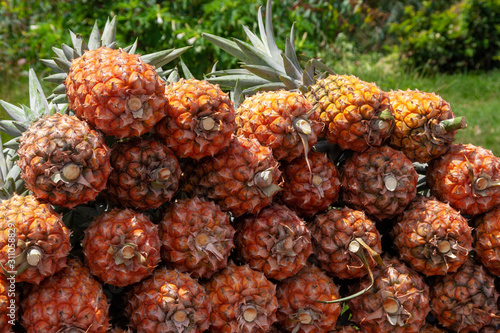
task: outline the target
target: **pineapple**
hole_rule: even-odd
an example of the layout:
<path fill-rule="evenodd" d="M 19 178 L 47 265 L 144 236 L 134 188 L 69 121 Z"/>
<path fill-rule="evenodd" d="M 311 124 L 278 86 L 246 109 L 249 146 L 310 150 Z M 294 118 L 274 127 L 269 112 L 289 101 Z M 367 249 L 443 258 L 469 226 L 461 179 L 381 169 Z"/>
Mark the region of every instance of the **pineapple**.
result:
<path fill-rule="evenodd" d="M 429 288 L 419 274 L 397 259 L 387 257 L 383 257 L 384 266 L 375 268 L 374 273 L 374 286 L 362 295 L 349 301 L 349 306 L 352 311 L 352 320 L 360 327 L 363 332 L 384 332 L 388 331 L 395 332 L 418 333 L 425 323 L 426 317 L 430 310 L 429 301 Z M 372 283 L 366 277 L 350 289 L 357 291 L 363 290 Z"/>
<path fill-rule="evenodd" d="M 319 114 L 305 98 L 301 93 L 281 90 L 274 92 L 261 92 L 247 98 L 241 103 L 236 111 L 236 121 L 238 125 L 238 134 L 250 138 L 255 138 L 263 145 L 271 148 L 276 159 L 280 160 L 291 161 L 296 158 L 304 156 L 306 159 L 310 147 L 316 143 L 323 126 L 319 121 Z"/>
<path fill-rule="evenodd" d="M 18 151 L 19 158 L 18 163 L 21 170 L 21 177 L 25 180 L 26 186 L 37 198 L 50 204 L 70 208 L 94 200 L 99 193 L 106 187 L 106 183 L 111 171 L 109 151 L 101 134 L 90 128 L 86 122 L 80 120 L 76 117 L 57 113 L 41 118 L 32 124 L 21 136 Z"/>
<path fill-rule="evenodd" d="M 471 256 L 457 271 L 437 278 L 432 285 L 430 295 L 431 298 L 430 303 L 432 313 L 443 327 L 456 332 L 476 332 L 491 322 L 492 318 L 498 316 L 498 309 L 497 304 L 498 294 L 495 288 L 493 276 L 489 275 L 483 266 L 477 263 Z"/>
<path fill-rule="evenodd" d="M 228 212 L 223 212 L 219 206 L 213 202 L 203 198 L 194 197 L 189 199 L 181 199 L 172 203 L 163 215 L 159 225 L 161 244 L 161 256 L 167 263 L 180 271 L 185 272 L 196 278 L 208 278 L 217 271 L 227 266 L 228 258 L 234 246 L 233 240 L 235 231 L 230 222 L 230 216 Z"/>
<path fill-rule="evenodd" d="M 444 329 L 437 326 L 433 325 L 429 323 L 425 323 L 420 330 L 419 333 L 447 333 L 448 331 Z"/>
<path fill-rule="evenodd" d="M 178 187 L 181 174 L 180 166 L 177 158 L 171 150 L 164 144 L 153 139 L 141 138 L 132 138 L 128 140 L 116 142 L 111 148 L 110 159 L 112 170 L 108 179 L 107 188 L 104 192 L 109 201 L 131 208 L 139 210 L 155 209 L 172 199 Z"/>
<path fill-rule="evenodd" d="M 478 216 L 474 218 L 474 223 L 475 227 L 473 233 L 475 247 L 474 248 L 478 258 L 481 262 L 488 270 L 492 274 L 500 277 L 500 259 L 499 255 L 500 251 L 500 239 L 498 236 L 500 233 L 500 204 L 486 213 Z"/>
<path fill-rule="evenodd" d="M 282 281 L 277 284 L 277 296 L 279 307 L 277 313 L 278 324 L 288 332 L 326 332 L 335 328 L 339 316 L 341 311 L 341 307 L 339 303 L 321 303 L 315 301 L 330 301 L 339 299 L 339 295 L 338 288 L 328 275 L 316 266 L 309 264 L 301 269 L 297 274 Z"/>
<path fill-rule="evenodd" d="M 21 320 L 22 325 L 28 333 L 62 332 L 105 333 L 110 328 L 108 315 L 109 305 L 100 283 L 92 277 L 88 269 L 75 259 L 69 259 L 66 267 L 51 277 L 47 278 L 39 286 L 33 285 L 25 290 L 25 294 L 21 302 L 22 313 Z"/>
<path fill-rule="evenodd" d="M 281 280 L 292 276 L 305 266 L 308 258 L 312 254 L 311 235 L 304 221 L 298 217 L 296 213 L 287 207 L 279 204 L 272 204 L 262 209 L 257 215 L 247 217 L 241 221 L 237 228 L 235 239 L 236 251 L 241 258 L 252 269 L 263 272 L 268 279 Z"/>
<path fill-rule="evenodd" d="M 0 274 L 0 333 L 8 333 L 12 332 L 12 328 L 15 324 L 18 317 L 19 305 L 19 293 L 15 284 L 17 278 L 13 275 L 5 276 L 2 274 Z"/>
<path fill-rule="evenodd" d="M 367 217 L 363 211 L 356 210 L 346 207 L 338 209 L 333 208 L 324 213 L 317 214 L 314 219 L 308 226 L 310 228 L 313 246 L 313 252 L 318 261 L 321 268 L 333 275 L 342 279 L 350 279 L 359 278 L 366 275 L 368 271 L 360 257 L 358 257 L 352 250 L 352 242 L 357 242 L 362 241 L 375 252 L 380 254 L 382 251 L 381 236 L 376 227 L 374 222 Z M 373 257 L 368 257 L 367 261 L 370 269 L 373 269 L 377 263 Z"/>
<path fill-rule="evenodd" d="M 120 287 L 126 286 L 140 281 L 151 274 L 161 259 L 160 254 L 161 244 L 158 232 L 158 226 L 152 223 L 146 215 L 136 212 L 131 209 L 119 209 L 115 208 L 99 215 L 91 222 L 85 232 L 82 244 L 85 261 L 91 273 L 104 283 Z"/>
<path fill-rule="evenodd" d="M 398 216 L 397 222 L 392 232 L 395 247 L 399 250 L 400 258 L 417 271 L 429 276 L 436 275 L 443 275 L 454 272 L 464 263 L 472 249 L 472 233 L 467 220 L 457 211 L 448 205 L 432 198 L 426 197 L 418 197 L 409 206 L 405 212 Z"/>
<path fill-rule="evenodd" d="M 219 87 L 210 83 L 192 78 L 187 80 L 183 79 L 177 82 L 170 83 L 165 90 L 165 95 L 168 101 L 167 116 L 155 126 L 155 132 L 160 139 L 181 158 L 190 158 L 198 160 L 206 156 L 212 156 L 220 150 L 228 146 L 236 127 L 234 106 L 227 93 L 223 93 Z"/>
<path fill-rule="evenodd" d="M 201 333 L 207 330 L 210 322 L 211 304 L 206 291 L 196 280 L 185 273 L 161 267 L 155 270 L 153 275 L 134 285 L 128 293 L 128 303 L 125 310 L 130 319 L 130 323 L 137 333 L 162 332 L 183 333 Z"/>
<path fill-rule="evenodd" d="M 212 311 L 210 317 L 210 326 L 209 331 L 212 333 L 260 333 L 267 332 L 276 320 L 276 312 L 278 308 L 278 302 L 276 296 L 276 285 L 269 281 L 262 272 L 255 271 L 247 265 L 237 266 L 234 264 L 230 264 L 225 268 L 215 273 L 205 285 L 205 287 L 212 305 Z"/>
<path fill-rule="evenodd" d="M 500 158 L 494 156 L 491 151 L 481 147 L 470 144 L 452 144 L 448 152 L 440 157 L 430 161 L 427 170 L 427 183 L 433 195 L 442 201 L 447 202 L 454 208 L 458 210 L 465 215 L 476 215 L 487 212 L 500 203 Z"/>
<path fill-rule="evenodd" d="M 371 217 L 377 220 L 390 219 L 404 211 L 407 206 L 417 194 L 418 175 L 411 162 L 402 152 L 384 145 L 379 147 L 372 147 L 362 152 L 355 153 L 347 159 L 341 169 L 342 200 L 348 205 L 356 209 L 363 210 Z"/>
<path fill-rule="evenodd" d="M 3 274 L 8 277 L 15 275 L 16 282 L 26 282 L 34 284 L 39 284 L 46 278 L 54 274 L 66 266 L 67 257 L 71 249 L 70 240 L 71 231 L 64 225 L 60 214 L 56 213 L 52 207 L 41 202 L 31 195 L 21 196 L 14 194 L 11 198 L 0 203 L 0 262 Z"/>
<path fill-rule="evenodd" d="M 325 154 L 318 152 L 310 152 L 307 158 L 299 157 L 288 163 L 285 163 L 281 168 L 284 180 L 282 191 L 278 194 L 279 200 L 293 210 L 300 216 L 306 218 L 311 218 L 316 214 L 325 211 L 331 205 L 337 201 L 340 193 L 340 175 L 338 170 L 334 163 L 330 161 Z"/>
<path fill-rule="evenodd" d="M 278 162 L 274 157 L 270 148 L 263 146 L 255 139 L 249 139 L 241 136 L 235 135 L 231 141 L 230 145 L 220 151 L 215 155 L 200 162 L 196 174 L 193 178 L 199 180 L 196 185 L 195 194 L 215 201 L 225 211 L 230 211 L 235 218 L 245 214 L 256 214 L 263 208 L 271 204 L 275 195 L 281 188 L 282 177 L 278 166 Z"/>
<path fill-rule="evenodd" d="M 387 93 L 394 111 L 395 125 L 393 132 L 390 138 L 390 145 L 395 148 L 404 152 L 407 157 L 413 162 L 427 163 L 429 161 L 446 153 L 453 141 L 457 130 L 467 127 L 465 117 L 456 117 L 452 111 L 449 103 L 444 100 L 438 95 L 434 93 L 423 92 L 416 90 L 398 90 Z"/>

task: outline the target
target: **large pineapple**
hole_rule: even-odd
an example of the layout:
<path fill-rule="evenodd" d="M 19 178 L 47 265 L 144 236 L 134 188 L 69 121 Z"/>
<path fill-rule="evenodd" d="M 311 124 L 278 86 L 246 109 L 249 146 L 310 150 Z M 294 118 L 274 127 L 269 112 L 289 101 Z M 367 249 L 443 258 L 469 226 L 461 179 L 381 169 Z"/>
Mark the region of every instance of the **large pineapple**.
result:
<path fill-rule="evenodd" d="M 384 332 L 407 333 L 418 333 L 425 323 L 426 317 L 430 310 L 429 301 L 429 288 L 419 274 L 395 258 L 384 257 L 384 266 L 375 268 L 374 273 L 374 286 L 362 295 L 349 301 L 349 306 L 352 313 L 352 319 L 366 333 Z M 366 277 L 350 289 L 354 291 L 359 291 L 368 287 L 372 282 Z"/>
<path fill-rule="evenodd" d="M 467 220 L 457 211 L 448 205 L 432 198 L 424 197 L 417 197 L 402 214 L 398 216 L 397 223 L 392 232 L 395 247 L 399 250 L 400 258 L 416 270 L 428 276 L 435 275 L 444 275 L 455 271 L 464 263 L 472 249 L 472 234 Z"/>
<path fill-rule="evenodd" d="M 141 210 L 154 209 L 171 200 L 177 190 L 181 174 L 180 166 L 177 158 L 171 150 L 164 144 L 153 139 L 141 138 L 132 138 L 132 139 L 115 143 L 111 148 L 110 163 L 113 169 L 110 174 L 105 192 L 107 198 L 112 202 L 134 209 Z"/>
<path fill-rule="evenodd" d="M 237 228 L 235 239 L 236 251 L 243 260 L 253 269 L 263 272 L 268 279 L 281 280 L 292 276 L 305 266 L 308 258 L 312 252 L 311 237 L 310 232 L 303 220 L 299 218 L 295 212 L 285 206 L 277 204 L 273 204 L 264 208 L 256 215 L 245 218 Z"/>
<path fill-rule="evenodd" d="M 194 177 L 199 181 L 196 185 L 195 194 L 214 200 L 225 211 L 229 211 L 236 217 L 246 214 L 256 214 L 263 208 L 271 204 L 275 195 L 279 191 L 282 180 L 280 171 L 278 167 L 278 162 L 274 157 L 270 148 L 263 146 L 255 139 L 249 139 L 235 134 L 229 146 L 218 152 L 215 156 L 207 158 L 200 163 Z"/>
<path fill-rule="evenodd" d="M 359 243 L 360 240 L 378 254 L 382 253 L 381 236 L 376 227 L 375 223 L 367 217 L 363 211 L 356 210 L 345 207 L 339 209 L 333 208 L 324 213 L 317 214 L 313 220 L 308 226 L 310 228 L 313 246 L 313 252 L 318 261 L 321 268 L 333 275 L 343 279 L 352 279 L 364 276 L 368 273 L 368 268 L 373 269 L 377 264 L 376 260 L 372 256 L 368 256 L 367 261 L 369 267 L 365 267 L 365 264 L 353 249 L 352 242 Z"/>
<path fill-rule="evenodd" d="M 18 151 L 19 159 L 18 164 L 22 171 L 21 176 L 25 181 L 27 188 L 39 199 L 54 205 L 70 208 L 94 200 L 99 193 L 106 187 L 106 183 L 111 170 L 109 158 L 109 151 L 101 134 L 89 127 L 87 123 L 73 116 L 64 115 L 56 113 L 42 118 L 31 125 L 21 136 Z"/>
<path fill-rule="evenodd" d="M 348 205 L 360 210 L 364 210 L 369 216 L 377 220 L 392 218 L 404 211 L 407 206 L 417 194 L 418 175 L 412 163 L 402 152 L 384 145 L 379 147 L 372 147 L 362 152 L 355 153 L 347 159 L 341 169 L 342 200 Z"/>
<path fill-rule="evenodd" d="M 300 216 L 306 218 L 311 218 L 316 214 L 325 211 L 338 199 L 340 192 L 340 174 L 335 164 L 328 159 L 327 155 L 319 152 L 312 152 L 306 157 L 299 157 L 288 163 L 281 166 L 284 181 L 282 190 L 279 194 L 279 200 L 293 210 Z"/>
<path fill-rule="evenodd" d="M 262 333 L 267 332 L 276 320 L 276 312 L 278 308 L 278 302 L 276 296 L 276 286 L 266 278 L 263 273 L 251 269 L 248 265 L 238 266 L 231 264 L 224 269 L 213 275 L 205 285 L 205 288 L 209 296 L 212 305 L 211 322 L 209 331 L 212 333 Z"/>
<path fill-rule="evenodd" d="M 432 194 L 442 201 L 447 202 L 454 208 L 458 210 L 465 215 L 476 215 L 487 212 L 500 203 L 500 158 L 495 156 L 491 151 L 484 148 L 470 144 L 452 144 L 448 152 L 440 157 L 430 161 L 427 171 L 427 182 Z"/>
<path fill-rule="evenodd" d="M 447 274 L 436 279 L 431 288 L 431 297 L 430 304 L 432 313 L 443 327 L 456 332 L 475 332 L 479 330 L 490 323 L 493 317 L 498 316 L 499 311 L 497 305 L 498 294 L 495 288 L 493 276 L 489 275 L 484 267 L 478 263 L 471 257 L 454 273 Z"/>
<path fill-rule="evenodd" d="M 335 328 L 341 309 L 340 303 L 321 303 L 316 301 L 332 301 L 340 298 L 338 288 L 332 280 L 324 271 L 313 265 L 309 264 L 300 270 L 297 274 L 282 281 L 277 284 L 277 297 L 279 305 L 277 316 L 279 326 L 284 328 L 288 332 L 306 333 L 313 332 L 326 332 Z"/>
<path fill-rule="evenodd" d="M 157 227 L 146 215 L 136 212 L 131 209 L 119 209 L 115 208 L 100 214 L 91 222 L 85 231 L 85 236 L 82 242 L 83 251 L 86 265 L 90 268 L 91 273 L 105 283 L 115 286 L 122 287 L 138 282 L 151 274 L 156 266 L 161 261 L 160 252 L 161 245 Z"/>
<path fill-rule="evenodd" d="M 159 223 L 160 236 L 162 244 L 161 249 L 162 258 L 170 265 L 183 272 L 187 272 L 192 276 L 198 278 L 208 278 L 217 271 L 227 266 L 228 258 L 234 246 L 233 240 L 235 231 L 230 222 L 230 216 L 228 212 L 223 212 L 219 206 L 213 202 L 203 198 L 194 197 L 189 199 L 181 199 L 168 206 Z"/>
<path fill-rule="evenodd" d="M 130 319 L 130 323 L 137 333 L 163 332 L 174 333 L 202 333 L 208 329 L 210 321 L 210 315 L 212 306 L 205 290 L 196 280 L 185 273 L 161 267 L 155 270 L 153 275 L 134 285 L 128 293 L 128 303 L 125 310 Z"/>
<path fill-rule="evenodd" d="M 70 240 L 71 231 L 64 224 L 61 215 L 55 212 L 52 207 L 39 201 L 31 195 L 21 196 L 14 194 L 11 198 L 0 203 L 0 262 L 2 269 L 1 273 L 9 277 L 14 273 L 16 282 L 27 282 L 33 284 L 38 284 L 66 266 L 67 257 L 71 249 Z"/>
<path fill-rule="evenodd" d="M 474 220 L 474 229 L 473 233 L 474 241 L 474 248 L 478 258 L 481 262 L 489 271 L 491 273 L 500 277 L 500 204 L 487 213 L 477 216 Z"/>
<path fill-rule="evenodd" d="M 426 163 L 432 159 L 440 156 L 447 152 L 454 139 L 457 129 L 461 129 L 466 127 L 465 117 L 456 117 L 452 111 L 449 103 L 444 100 L 438 95 L 434 93 L 423 92 L 416 90 L 397 90 L 388 93 L 390 103 L 393 107 L 395 120 L 395 126 L 392 134 L 390 138 L 390 145 L 404 152 L 409 159 L 414 162 Z"/>
<path fill-rule="evenodd" d="M 263 145 L 271 148 L 277 160 L 291 161 L 295 158 L 304 156 L 306 159 L 310 147 L 316 144 L 318 136 L 322 130 L 323 125 L 319 121 L 319 114 L 305 98 L 301 93 L 283 90 L 273 92 L 261 92 L 247 98 L 239 106 L 236 112 L 236 121 L 238 125 L 238 133 L 248 138 L 255 138 Z"/>
<path fill-rule="evenodd" d="M 110 327 L 108 315 L 109 307 L 106 296 L 100 283 L 92 277 L 88 269 L 75 259 L 70 259 L 67 266 L 53 276 L 46 279 L 38 286 L 33 285 L 26 289 L 21 304 L 22 311 L 21 322 L 23 327 L 30 333 L 65 332 L 92 333 L 106 333 Z"/>
<path fill-rule="evenodd" d="M 228 146 L 236 127 L 234 106 L 228 94 L 223 92 L 219 87 L 202 80 L 190 79 L 180 79 L 180 81 L 171 83 L 166 87 L 165 94 L 168 101 L 167 116 L 156 125 L 155 132 L 180 158 L 190 158 L 198 160 L 206 156 L 212 156 L 224 147 Z"/>

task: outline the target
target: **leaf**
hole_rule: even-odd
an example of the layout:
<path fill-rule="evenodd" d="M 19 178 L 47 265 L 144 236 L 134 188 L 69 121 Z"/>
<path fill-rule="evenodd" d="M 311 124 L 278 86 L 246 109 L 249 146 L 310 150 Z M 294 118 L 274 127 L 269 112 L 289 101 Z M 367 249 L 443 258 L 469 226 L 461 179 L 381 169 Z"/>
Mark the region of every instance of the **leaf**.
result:
<path fill-rule="evenodd" d="M 44 79 L 45 81 L 58 84 L 62 82 L 66 79 L 67 75 L 68 74 L 64 72 L 62 73 L 58 73 L 47 76 Z"/>
<path fill-rule="evenodd" d="M 240 48 L 237 43 L 228 39 L 207 33 L 202 33 L 203 37 L 208 40 L 212 43 L 225 51 L 234 57 L 240 60 L 250 64 L 251 63 L 251 59 L 247 57 L 247 56 Z"/>
<path fill-rule="evenodd" d="M 15 122 L 11 120 L 3 120 L 1 121 L 0 122 L 0 131 L 9 135 L 13 137 L 17 137 L 21 136 L 22 132 L 14 124 Z"/>
<path fill-rule="evenodd" d="M 28 117 L 28 119 L 32 120 L 50 112 L 50 109 L 46 97 L 38 79 L 33 69 L 31 67 L 29 70 L 29 84 L 30 106 L 31 110 L 35 113 L 34 117 Z"/>
<path fill-rule="evenodd" d="M 267 52 L 267 50 L 265 46 L 259 38 L 251 31 L 250 31 L 248 27 L 244 26 L 243 27 L 243 28 L 248 37 L 250 41 L 256 48 L 260 49 L 264 52 Z"/>
<path fill-rule="evenodd" d="M 283 69 L 283 65 L 276 61 L 276 59 L 272 58 L 268 55 L 264 53 L 260 50 L 251 45 L 235 39 L 235 41 L 240 48 L 251 61 L 244 61 L 248 64 L 255 65 L 266 65 L 280 71 Z"/>
<path fill-rule="evenodd" d="M 268 46 L 271 56 L 275 59 L 279 59 L 281 53 L 276 44 L 274 34 L 272 22 L 272 0 L 268 0 L 267 2 L 266 9 L 266 20 L 265 24 L 266 34 L 268 41 Z"/>
<path fill-rule="evenodd" d="M 94 24 L 89 40 L 88 44 L 89 50 L 94 50 L 100 47 L 101 45 L 101 38 L 97 22 L 97 20 Z"/>
<path fill-rule="evenodd" d="M 133 44 L 128 46 L 123 49 L 126 52 L 130 54 L 135 54 L 137 47 L 138 39 L 137 37 Z"/>
<path fill-rule="evenodd" d="M 39 59 L 40 62 L 51 69 L 53 71 L 57 73 L 65 73 L 56 63 L 53 59 Z"/>
<path fill-rule="evenodd" d="M 26 121 L 26 117 L 22 109 L 12 104 L 2 100 L 0 100 L 0 104 L 10 117 L 12 119 L 16 121 Z"/>
<path fill-rule="evenodd" d="M 190 71 L 187 66 L 182 59 L 181 57 L 179 62 L 181 66 L 184 76 L 184 78 L 189 79 L 194 79 L 194 77 L 192 73 Z"/>
<path fill-rule="evenodd" d="M 113 42 L 114 44 L 116 39 L 116 34 L 117 16 L 115 15 L 111 21 L 110 23 L 109 19 L 107 19 L 103 32 L 101 40 L 103 45 L 107 47 L 114 48 Z"/>
<path fill-rule="evenodd" d="M 301 71 L 296 68 L 290 59 L 283 55 L 283 61 L 285 69 L 286 74 L 290 77 L 297 81 L 301 81 L 302 74 Z"/>
<path fill-rule="evenodd" d="M 187 46 L 182 48 L 176 49 L 170 49 L 157 52 L 141 56 L 141 59 L 145 62 L 153 66 L 157 67 L 161 67 L 168 63 L 177 58 L 190 48 L 192 46 Z"/>
<path fill-rule="evenodd" d="M 281 72 L 267 66 L 251 65 L 242 65 L 242 67 L 262 78 L 271 81 L 279 81 L 279 77 L 282 73 Z"/>
<path fill-rule="evenodd" d="M 65 59 L 69 60 L 73 60 L 75 58 L 74 49 L 64 43 L 63 42 L 61 46 L 64 53 Z"/>

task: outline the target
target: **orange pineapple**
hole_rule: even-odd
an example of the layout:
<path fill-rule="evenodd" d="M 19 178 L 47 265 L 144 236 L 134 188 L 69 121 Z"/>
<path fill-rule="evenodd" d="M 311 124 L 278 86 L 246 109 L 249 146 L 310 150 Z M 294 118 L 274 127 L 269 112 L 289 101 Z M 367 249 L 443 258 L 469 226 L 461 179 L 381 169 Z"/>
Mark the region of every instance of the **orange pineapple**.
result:
<path fill-rule="evenodd" d="M 471 144 L 452 144 L 448 152 L 440 157 L 430 161 L 427 171 L 427 182 L 432 194 L 442 201 L 447 202 L 454 208 L 458 210 L 465 215 L 476 215 L 487 212 L 500 203 L 500 158 L 494 156 L 491 151 Z"/>
<path fill-rule="evenodd" d="M 194 79 L 180 79 L 180 81 L 171 83 L 166 87 L 165 94 L 168 101 L 167 116 L 156 125 L 155 129 L 156 133 L 178 157 L 198 160 L 206 156 L 212 156 L 223 148 L 229 145 L 232 135 L 236 128 L 234 106 L 227 93 L 223 92 L 218 86 L 207 82 Z"/>
<path fill-rule="evenodd" d="M 316 214 L 325 210 L 338 199 L 340 191 L 340 175 L 334 163 L 330 161 L 325 154 L 317 152 L 312 152 L 306 157 L 299 157 L 290 162 L 285 164 L 282 168 L 282 172 L 284 180 L 283 189 L 279 194 L 279 200 L 293 210 L 300 216 L 307 218 L 311 218 Z"/>
<path fill-rule="evenodd" d="M 209 331 L 212 333 L 263 333 L 268 331 L 273 323 L 276 322 L 276 313 L 278 306 L 278 302 L 276 296 L 276 286 L 266 278 L 263 273 L 251 269 L 248 265 L 238 266 L 230 263 L 226 268 L 214 274 L 205 285 L 205 287 L 212 305 L 212 312 L 210 316 L 210 326 Z"/>
<path fill-rule="evenodd" d="M 376 227 L 374 222 L 367 218 L 364 212 L 345 207 L 340 209 L 333 208 L 324 213 L 317 214 L 314 219 L 308 226 L 311 231 L 313 250 L 321 268 L 333 275 L 343 279 L 352 279 L 361 277 L 366 275 L 368 271 L 361 260 L 355 253 L 350 250 L 352 241 L 359 242 L 359 238 L 374 251 L 380 254 L 382 251 L 381 236 Z M 377 264 L 373 257 L 369 256 L 367 259 L 372 270 Z"/>
<path fill-rule="evenodd" d="M 196 278 L 209 278 L 212 274 L 226 266 L 231 251 L 234 247 L 233 241 L 235 230 L 231 225 L 229 213 L 222 211 L 218 205 L 203 198 L 194 197 L 190 199 L 181 199 L 171 204 L 163 215 L 159 225 L 161 243 L 161 256 L 167 263 L 180 271 L 185 272 Z"/>
<path fill-rule="evenodd" d="M 500 239 L 498 236 L 500 233 L 500 204 L 486 213 L 478 216 L 474 219 L 475 227 L 473 232 L 475 249 L 478 258 L 481 262 L 488 270 L 492 274 L 500 276 L 500 258 L 499 254 L 500 248 Z"/>
<path fill-rule="evenodd" d="M 108 179 L 107 188 L 104 193 L 111 202 L 118 203 L 126 207 L 141 210 L 154 209 L 171 200 L 177 190 L 181 174 L 179 163 L 173 152 L 162 143 L 151 139 L 141 138 L 133 138 L 127 141 L 121 141 L 114 144 L 111 149 L 110 162 L 113 169 Z"/>
<path fill-rule="evenodd" d="M 278 167 L 278 162 L 274 157 L 270 148 L 263 146 L 255 139 L 248 139 L 244 137 L 234 135 L 229 146 L 218 152 L 215 156 L 207 158 L 200 163 L 194 178 L 199 180 L 196 185 L 195 194 L 214 200 L 225 211 L 231 212 L 235 218 L 246 213 L 257 214 L 262 208 L 271 204 L 273 198 L 280 189 L 281 179 L 281 173 Z"/>
<path fill-rule="evenodd" d="M 128 293 L 128 303 L 125 310 L 130 319 L 130 323 L 137 333 L 161 332 L 184 333 L 201 333 L 207 330 L 209 326 L 210 316 L 212 306 L 205 290 L 196 280 L 187 274 L 161 267 L 155 270 L 153 275 L 134 285 Z"/>
<path fill-rule="evenodd" d="M 82 121 L 75 117 L 57 113 L 39 119 L 29 127 L 29 129 L 21 135 L 18 152 L 19 158 L 18 164 L 22 171 L 21 176 L 25 181 L 27 187 L 40 200 L 64 207 L 71 208 L 83 203 L 91 201 L 104 189 L 111 170 L 109 159 L 109 152 L 100 133 L 91 129 L 86 122 Z"/>
<path fill-rule="evenodd" d="M 92 277 L 88 269 L 75 259 L 69 259 L 67 267 L 45 280 L 37 286 L 33 285 L 27 289 L 21 303 L 22 312 L 21 321 L 23 327 L 30 333 L 63 332 L 88 333 L 106 333 L 110 327 L 108 315 L 109 305 L 100 283 Z"/>
<path fill-rule="evenodd" d="M 86 265 L 90 268 L 91 273 L 105 283 L 120 287 L 129 285 L 140 281 L 152 273 L 155 267 L 160 261 L 160 249 L 161 245 L 157 225 L 153 224 L 146 215 L 138 213 L 130 209 L 119 209 L 115 208 L 110 211 L 103 212 L 93 220 L 85 231 L 85 236 L 82 242 L 83 251 Z"/>
<path fill-rule="evenodd" d="M 342 200 L 348 205 L 360 210 L 364 210 L 369 216 L 377 220 L 390 219 L 401 213 L 417 194 L 417 188 L 418 175 L 409 159 L 401 152 L 384 145 L 379 147 L 372 147 L 362 152 L 355 153 L 347 159 L 341 170 Z"/>
<path fill-rule="evenodd" d="M 400 254 L 400 258 L 416 270 L 428 276 L 435 275 L 444 275 L 455 271 L 464 263 L 472 249 L 472 234 L 467 220 L 458 212 L 448 205 L 432 198 L 424 197 L 417 197 L 402 214 L 398 216 L 397 222 L 392 232 L 394 243 Z"/>
<path fill-rule="evenodd" d="M 116 50 L 103 46 L 93 50 L 86 50 L 82 56 L 73 60 L 67 76 L 64 82 L 69 103 L 69 108 L 75 111 L 76 116 L 84 120 L 107 135 L 119 138 L 138 136 L 151 131 L 158 121 L 164 117 L 166 113 L 167 100 L 164 95 L 165 83 L 159 76 L 154 67 L 144 62 L 139 55 L 130 54 L 121 49 Z"/>
<path fill-rule="evenodd" d="M 288 332 L 306 333 L 311 332 L 326 332 L 335 328 L 341 309 L 340 303 L 320 303 L 315 301 L 332 301 L 340 298 L 338 288 L 325 272 L 313 265 L 309 264 L 301 269 L 297 274 L 284 280 L 279 282 L 277 286 L 277 297 L 279 305 L 277 313 L 278 324 Z"/>
<path fill-rule="evenodd" d="M 363 332 L 369 333 L 374 332 L 417 333 L 425 323 L 426 317 L 430 310 L 429 303 L 429 288 L 419 274 L 395 258 L 383 257 L 384 267 L 378 266 L 373 271 L 375 280 L 372 288 L 360 296 L 349 300 L 349 306 L 353 315 L 352 320 L 360 327 Z M 366 276 L 350 289 L 360 291 L 368 287 L 372 283 Z"/>
<path fill-rule="evenodd" d="M 71 249 L 70 240 L 71 231 L 64 224 L 61 215 L 55 212 L 52 207 L 39 201 L 31 195 L 21 196 L 14 194 L 11 198 L 0 203 L 0 261 L 2 272 L 9 278 L 13 271 L 16 276 L 16 282 L 26 282 L 34 284 L 38 284 L 66 266 L 67 257 Z"/>
<path fill-rule="evenodd" d="M 296 274 L 301 268 L 305 266 L 308 258 L 312 252 L 311 237 L 310 232 L 307 228 L 304 221 L 297 216 L 297 214 L 287 207 L 279 204 L 272 204 L 264 208 L 256 215 L 247 217 L 241 221 L 237 228 L 235 239 L 236 251 L 239 255 L 252 269 L 263 272 L 268 279 L 282 280 Z"/>
<path fill-rule="evenodd" d="M 465 117 L 456 117 L 451 109 L 450 104 L 434 93 L 423 92 L 416 90 L 400 90 L 388 92 L 390 103 L 394 109 L 395 125 L 390 141 L 391 146 L 404 152 L 411 161 L 416 162 L 425 163 L 446 153 L 453 141 L 457 130 L 466 127 Z"/>
<path fill-rule="evenodd" d="M 455 332 L 475 332 L 479 330 L 490 323 L 493 318 L 499 314 L 497 304 L 498 294 L 495 288 L 493 276 L 489 275 L 483 266 L 475 262 L 471 256 L 456 272 L 437 277 L 432 286 L 430 295 L 431 297 L 430 304 L 432 313 L 437 319 L 442 326 Z"/>
<path fill-rule="evenodd" d="M 280 91 L 261 92 L 246 98 L 236 111 L 236 121 L 238 125 L 238 134 L 250 138 L 255 138 L 263 145 L 272 149 L 273 153 L 277 160 L 291 161 L 295 158 L 304 156 L 306 159 L 310 147 L 316 144 L 318 135 L 323 127 L 319 120 L 318 114 L 300 92 Z"/>

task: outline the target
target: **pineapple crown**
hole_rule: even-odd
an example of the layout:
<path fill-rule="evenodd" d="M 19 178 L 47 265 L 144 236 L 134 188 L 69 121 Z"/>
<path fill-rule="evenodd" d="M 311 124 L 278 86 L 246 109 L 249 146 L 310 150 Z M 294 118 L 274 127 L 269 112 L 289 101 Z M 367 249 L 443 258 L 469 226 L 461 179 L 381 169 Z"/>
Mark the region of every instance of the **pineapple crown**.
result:
<path fill-rule="evenodd" d="M 66 89 L 63 83 L 67 76 L 73 59 L 80 57 L 88 50 L 94 50 L 103 46 L 114 49 L 117 47 L 116 34 L 117 20 L 115 15 L 111 20 L 108 17 L 101 35 L 98 25 L 96 20 L 87 44 L 80 33 L 77 34 L 70 30 L 72 46 L 62 43 L 61 48 L 53 47 L 55 55 L 52 59 L 40 59 L 41 62 L 51 69 L 54 73 L 44 78 L 46 81 L 58 84 L 48 99 L 52 100 L 57 103 L 67 102 Z M 173 72 L 173 69 L 167 70 L 160 68 L 178 57 L 192 46 L 187 46 L 177 49 L 169 49 L 139 56 L 147 64 L 154 66 L 159 76 L 168 81 L 167 77 Z M 134 43 L 122 49 L 127 53 L 134 54 L 137 48 L 137 38 Z"/>

